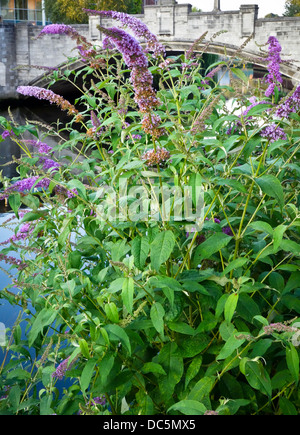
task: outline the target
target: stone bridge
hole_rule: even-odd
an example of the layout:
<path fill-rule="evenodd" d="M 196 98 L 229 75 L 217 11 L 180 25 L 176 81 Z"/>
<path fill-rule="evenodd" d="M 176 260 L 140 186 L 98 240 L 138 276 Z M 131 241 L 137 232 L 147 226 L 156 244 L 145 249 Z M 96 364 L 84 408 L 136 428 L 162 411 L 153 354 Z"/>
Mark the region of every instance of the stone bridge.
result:
<path fill-rule="evenodd" d="M 276 36 L 283 48 L 283 54 L 285 59 L 293 61 L 293 65 L 282 65 L 282 73 L 291 78 L 296 82 L 300 81 L 300 17 L 287 17 L 258 19 L 258 5 L 241 5 L 239 10 L 231 11 L 220 11 L 220 0 L 215 0 L 214 10 L 210 12 L 193 12 L 190 4 L 177 4 L 176 0 L 157 0 L 157 4 L 145 6 L 143 14 L 136 16 L 148 25 L 150 30 L 157 35 L 170 51 L 183 51 L 189 48 L 192 43 L 207 31 L 206 42 L 214 36 L 208 52 L 222 55 L 235 56 L 238 48 L 252 35 L 254 36 L 243 49 L 243 54 L 250 59 L 256 59 L 260 52 L 260 46 L 265 44 L 269 36 Z M 44 66 L 55 67 L 64 62 L 68 56 L 76 56 L 75 44 L 69 37 L 60 35 L 47 35 L 40 39 L 34 39 L 40 31 L 41 27 L 27 23 L 10 24 L 5 22 L 0 25 L 0 99 L 16 98 L 15 88 L 19 85 L 27 84 L 46 85 L 41 71 L 33 66 Z M 91 16 L 88 25 L 75 25 L 76 29 L 90 41 L 101 46 L 101 41 L 103 36 L 96 26 L 100 24 L 105 27 L 116 26 L 115 21 L 97 16 Z M 261 66 L 265 66 L 262 61 Z"/>

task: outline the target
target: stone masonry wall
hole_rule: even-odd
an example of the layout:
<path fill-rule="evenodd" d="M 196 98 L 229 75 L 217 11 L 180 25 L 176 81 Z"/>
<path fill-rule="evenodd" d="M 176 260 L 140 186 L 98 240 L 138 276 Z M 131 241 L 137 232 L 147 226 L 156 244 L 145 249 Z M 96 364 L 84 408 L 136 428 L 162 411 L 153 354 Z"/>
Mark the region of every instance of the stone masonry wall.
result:
<path fill-rule="evenodd" d="M 207 31 L 206 41 L 210 39 L 217 33 L 225 30 L 228 33 L 221 33 L 212 40 L 215 44 L 240 47 L 250 35 L 254 33 L 254 39 L 249 42 L 246 48 L 249 52 L 259 54 L 258 44 L 262 45 L 266 43 L 269 36 L 276 36 L 283 48 L 283 54 L 300 66 L 300 17 L 290 18 L 258 19 L 258 6 L 254 4 L 246 5 L 241 5 L 239 11 L 222 11 L 218 10 L 203 13 L 193 12 L 191 4 L 179 4 L 174 0 L 159 0 L 157 5 L 145 6 L 143 15 L 137 15 L 160 39 L 167 47 L 169 42 L 173 49 L 185 42 L 192 43 Z M 39 39 L 35 39 L 42 27 L 27 23 L 20 23 L 16 24 L 0 24 L 0 100 L 14 96 L 16 87 L 27 83 L 41 75 L 42 71 L 33 68 L 34 65 L 55 67 L 63 62 L 69 57 L 76 56 L 77 50 L 73 51 L 76 44 L 70 37 L 63 35 L 46 35 Z M 105 27 L 116 26 L 116 21 L 109 19 L 105 19 L 98 16 L 91 16 L 88 25 L 74 25 L 76 29 L 89 40 L 100 44 L 104 37 L 97 27 L 99 24 Z M 300 70 L 292 69 L 288 67 L 290 76 L 300 80 Z M 21 69 L 13 70 L 18 65 L 29 66 Z"/>
<path fill-rule="evenodd" d="M 46 35 L 39 39 L 35 39 L 43 27 L 34 25 L 30 23 L 17 23 L 16 25 L 10 24 L 3 24 L 0 28 L 0 99 L 17 98 L 16 89 L 18 85 L 26 85 L 32 80 L 43 74 L 42 70 L 32 67 L 39 66 L 55 67 L 66 61 L 68 57 L 76 57 L 78 52 L 74 49 L 76 45 L 76 41 L 65 35 Z M 89 33 L 89 25 L 73 25 L 83 36 L 88 37 Z"/>
<path fill-rule="evenodd" d="M 13 69 L 16 67 L 16 63 L 15 48 L 16 45 L 15 40 L 15 29 L 13 25 L 1 23 L 0 26 L 0 98 L 12 98 L 15 94 L 15 85 L 17 78 L 17 71 Z"/>

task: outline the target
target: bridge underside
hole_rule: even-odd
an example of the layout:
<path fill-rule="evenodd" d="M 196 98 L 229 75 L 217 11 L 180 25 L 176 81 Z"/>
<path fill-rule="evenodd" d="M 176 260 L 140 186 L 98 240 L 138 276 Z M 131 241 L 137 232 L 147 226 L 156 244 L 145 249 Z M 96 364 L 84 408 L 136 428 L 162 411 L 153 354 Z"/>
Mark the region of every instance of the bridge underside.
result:
<path fill-rule="evenodd" d="M 243 62 L 252 64 L 266 71 L 266 62 L 261 54 L 250 51 L 242 50 L 237 46 L 219 43 L 210 43 L 209 46 L 205 40 L 197 46 L 194 51 L 196 55 L 205 51 L 205 53 L 218 55 L 225 58 L 238 59 L 242 60 Z M 292 84 L 295 85 L 300 82 L 300 68 L 288 62 L 281 64 L 280 68 L 282 75 L 290 79 Z M 174 41 L 161 41 L 165 46 L 168 53 L 183 53 L 190 49 L 192 45 L 190 41 Z M 74 87 L 71 83 L 62 80 L 57 82 L 50 88 L 57 93 L 64 96 L 74 94 Z M 58 66 L 63 75 L 64 70 L 68 70 L 77 71 L 85 65 L 82 61 L 78 60 L 70 64 L 67 62 Z M 50 75 L 48 76 L 42 75 L 31 81 L 28 85 L 47 88 L 50 83 Z"/>

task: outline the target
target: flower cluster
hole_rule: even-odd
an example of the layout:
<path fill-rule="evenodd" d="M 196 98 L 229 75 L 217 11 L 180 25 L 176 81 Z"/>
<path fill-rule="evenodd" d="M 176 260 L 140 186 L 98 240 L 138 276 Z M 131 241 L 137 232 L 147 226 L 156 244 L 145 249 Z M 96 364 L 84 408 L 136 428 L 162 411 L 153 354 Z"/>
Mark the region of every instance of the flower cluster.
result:
<path fill-rule="evenodd" d="M 297 113 L 300 109 L 300 85 L 298 85 L 294 92 L 280 104 L 275 113 L 275 117 L 276 116 L 280 118 L 288 118 L 291 113 Z"/>
<path fill-rule="evenodd" d="M 156 93 L 152 87 L 153 81 L 153 77 L 146 66 L 139 68 L 133 68 L 130 79 L 132 83 L 133 87 L 135 91 L 135 96 L 134 100 L 139 105 L 139 109 L 142 113 L 146 113 L 153 109 L 161 104 L 159 99 L 157 98 Z"/>
<path fill-rule="evenodd" d="M 159 127 L 161 123 L 161 119 L 159 115 L 155 115 L 150 113 L 146 113 L 142 120 L 142 127 L 145 132 L 152 135 L 153 139 L 155 139 L 165 134 L 165 129 L 160 127 Z"/>
<path fill-rule="evenodd" d="M 37 148 L 38 152 L 38 153 L 45 154 L 53 153 L 54 152 L 52 147 L 49 146 L 45 143 L 38 140 L 23 140 L 22 142 L 35 148 Z"/>
<path fill-rule="evenodd" d="M 201 133 L 205 131 L 205 121 L 210 117 L 214 110 L 220 99 L 220 95 L 216 95 L 213 99 L 202 111 L 199 115 L 194 122 L 190 132 L 194 135 Z"/>
<path fill-rule="evenodd" d="M 1 135 L 2 139 L 5 140 L 6 138 L 15 136 L 14 132 L 11 130 L 5 130 Z"/>
<path fill-rule="evenodd" d="M 104 406 L 106 403 L 106 399 L 105 395 L 103 395 L 93 398 L 92 403 L 95 405 L 99 405 Z"/>
<path fill-rule="evenodd" d="M 34 177 L 29 177 L 22 180 L 17 181 L 16 183 L 8 188 L 3 192 L 0 195 L 0 200 L 7 198 L 14 192 L 21 192 L 30 191 L 33 187 L 37 188 L 46 189 L 48 188 L 50 183 L 50 179 L 46 178 L 40 179 L 42 177 L 36 176 L 32 176 Z"/>
<path fill-rule="evenodd" d="M 137 38 L 144 38 L 146 42 L 146 47 L 145 51 L 153 51 L 153 57 L 157 58 L 165 55 L 165 50 L 164 46 L 160 43 L 158 39 L 148 28 L 143 22 L 132 16 L 125 13 L 113 11 L 98 11 L 87 9 L 83 10 L 90 15 L 98 15 L 114 19 L 120 22 L 123 27 L 127 27 L 131 29 L 134 34 Z"/>
<path fill-rule="evenodd" d="M 275 124 L 271 124 L 273 125 L 268 126 L 261 131 L 261 135 L 262 137 L 266 137 L 271 143 L 276 141 L 279 140 L 287 140 L 287 136 L 285 132 L 282 128 Z"/>
<path fill-rule="evenodd" d="M 20 240 L 24 240 L 32 233 L 34 228 L 33 229 L 32 223 L 28 223 L 30 222 L 23 224 L 19 231 L 16 235 L 12 236 L 11 241 L 15 242 Z"/>
<path fill-rule="evenodd" d="M 38 153 L 42 154 L 53 155 L 54 152 L 52 147 L 49 146 L 45 143 L 35 140 L 23 140 L 22 142 L 27 145 L 29 145 L 37 149 Z M 61 167 L 60 163 L 57 162 L 52 159 L 49 158 L 44 156 L 41 156 L 38 163 L 42 165 L 43 165 L 43 171 L 47 171 L 51 169 L 53 171 L 57 171 Z"/>
<path fill-rule="evenodd" d="M 271 323 L 270 325 L 266 326 L 263 327 L 264 332 L 268 335 L 270 335 L 274 332 L 297 332 L 298 330 L 298 328 L 292 327 L 279 322 L 277 323 Z"/>
<path fill-rule="evenodd" d="M 15 257 L 5 255 L 0 253 L 0 261 L 4 261 L 6 264 L 10 264 L 16 266 L 18 270 L 22 271 L 24 269 L 28 267 L 28 266 L 26 263 L 22 262 L 22 260 L 14 258 Z"/>
<path fill-rule="evenodd" d="M 34 86 L 20 86 L 17 88 L 17 92 L 25 96 L 34 97 L 40 100 L 46 100 L 53 104 L 53 103 L 60 107 L 63 110 L 67 110 L 69 115 L 78 115 L 78 110 L 68 101 L 61 96 L 57 95 L 53 91 L 46 89 Z M 76 118 L 75 117 L 75 121 L 80 122 L 81 118 L 80 116 Z"/>
<path fill-rule="evenodd" d="M 256 97 L 252 97 L 249 99 L 250 105 L 242 112 L 241 117 L 242 120 L 243 118 L 245 126 L 246 124 L 247 126 L 252 119 L 252 116 L 248 116 L 248 114 L 252 108 L 262 104 L 270 104 L 269 102 L 264 100 L 262 101 L 257 101 Z M 227 136 L 233 134 L 237 132 L 242 128 L 243 124 L 241 121 L 236 121 L 226 132 Z"/>
<path fill-rule="evenodd" d="M 37 38 L 47 34 L 53 35 L 57 34 L 62 35 L 64 34 L 73 37 L 71 38 L 76 38 L 80 37 L 79 33 L 72 26 L 63 24 L 49 24 L 51 25 L 46 25 L 43 29 L 39 34 Z"/>
<path fill-rule="evenodd" d="M 78 191 L 75 189 L 68 189 L 60 185 L 56 185 L 54 190 L 55 190 L 56 195 L 64 199 L 66 198 L 71 199 L 76 196 L 78 195 Z"/>
<path fill-rule="evenodd" d="M 123 30 L 115 27 L 110 28 L 106 28 L 100 27 L 100 29 L 106 36 L 105 41 L 109 40 L 120 52 L 123 56 L 125 62 L 128 67 L 134 67 L 138 66 L 143 67 L 148 67 L 148 61 L 146 56 L 143 52 L 141 47 L 138 41 L 132 36 Z M 107 44 L 107 42 L 104 43 Z"/>
<path fill-rule="evenodd" d="M 139 140 L 143 137 L 139 134 L 131 134 L 126 137 L 127 140 L 136 139 L 134 140 Z M 126 129 L 126 128 L 130 127 L 130 124 L 127 122 L 126 121 L 122 127 L 122 129 Z M 109 152 L 110 154 L 110 151 Z"/>
<path fill-rule="evenodd" d="M 269 97 L 274 94 L 275 88 L 279 88 L 279 84 L 282 84 L 283 80 L 280 71 L 280 65 L 282 62 L 280 54 L 282 50 L 282 48 L 278 41 L 274 36 L 270 36 L 268 40 L 269 48 L 269 55 L 266 60 L 269 62 L 268 67 L 267 66 L 269 73 L 266 77 L 266 81 L 269 85 L 265 93 L 266 97 Z"/>
<path fill-rule="evenodd" d="M 116 48 L 120 51 L 127 66 L 132 69 L 130 79 L 132 83 L 135 94 L 135 101 L 138 105 L 140 112 L 146 114 L 142 121 L 142 127 L 146 133 L 153 134 L 151 135 L 155 138 L 159 137 L 164 134 L 164 130 L 159 128 L 161 120 L 159 116 L 151 114 L 151 111 L 161 104 L 156 95 L 156 93 L 152 86 L 153 82 L 153 78 L 148 69 L 148 60 L 143 51 L 139 43 L 135 38 L 124 31 L 124 30 L 113 27 L 107 29 L 102 27 L 98 27 L 103 31 L 106 36 L 106 40 L 114 44 Z"/>
<path fill-rule="evenodd" d="M 152 149 L 143 154 L 142 158 L 146 163 L 149 166 L 159 165 L 163 165 L 170 157 L 170 153 L 164 147 L 160 148 L 158 147 L 156 150 Z"/>
<path fill-rule="evenodd" d="M 69 363 L 70 356 L 68 358 L 64 360 L 59 364 L 54 373 L 52 373 L 52 377 L 57 379 L 62 380 L 64 377 L 67 371 L 71 369 L 72 368 L 74 364 L 76 359 L 75 359 Z"/>
<path fill-rule="evenodd" d="M 94 111 L 91 111 L 90 117 L 92 125 L 92 128 L 88 129 L 87 131 L 87 135 L 95 139 L 98 137 L 100 137 L 104 130 L 104 129 L 105 128 L 101 127 L 101 123 Z"/>

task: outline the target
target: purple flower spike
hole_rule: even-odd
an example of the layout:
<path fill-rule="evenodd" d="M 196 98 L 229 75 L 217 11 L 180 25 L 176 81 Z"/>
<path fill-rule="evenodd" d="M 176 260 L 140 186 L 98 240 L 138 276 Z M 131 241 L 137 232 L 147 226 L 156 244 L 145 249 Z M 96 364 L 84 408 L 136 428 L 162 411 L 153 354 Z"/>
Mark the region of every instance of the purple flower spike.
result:
<path fill-rule="evenodd" d="M 56 369 L 54 373 L 53 372 L 52 377 L 61 380 L 63 379 L 67 371 L 71 369 L 75 362 L 75 360 L 73 360 L 70 364 L 69 361 L 70 357 L 68 357 L 68 358 L 62 361 Z"/>
<path fill-rule="evenodd" d="M 266 137 L 271 143 L 276 141 L 279 140 L 287 140 L 287 136 L 284 130 L 277 125 L 275 124 L 271 124 L 273 125 L 268 126 L 261 131 L 261 135 L 262 137 Z"/>
<path fill-rule="evenodd" d="M 61 96 L 56 94 L 51 90 L 38 87 L 34 86 L 20 86 L 17 88 L 17 92 L 25 96 L 34 97 L 40 100 L 48 100 L 51 104 L 55 103 L 58 106 L 63 110 L 67 110 L 69 115 L 77 115 L 78 113 L 77 109 L 68 101 Z"/>
<path fill-rule="evenodd" d="M 153 51 L 153 57 L 165 56 L 165 49 L 163 45 L 159 41 L 157 38 L 148 28 L 142 21 L 132 16 L 125 13 L 113 11 L 97 11 L 88 9 L 84 9 L 85 12 L 90 15 L 99 15 L 104 17 L 108 17 L 116 20 L 120 22 L 123 27 L 127 27 L 131 29 L 134 34 L 137 38 L 144 38 L 146 43 L 146 47 L 145 51 Z"/>
<path fill-rule="evenodd" d="M 9 137 L 15 136 L 14 132 L 11 130 L 12 131 L 6 130 L 2 133 L 1 137 L 2 135 L 2 139 L 5 139 Z"/>
<path fill-rule="evenodd" d="M 283 83 L 283 80 L 280 71 L 280 65 L 282 62 L 280 54 L 282 50 L 282 48 L 277 39 L 273 36 L 268 38 L 269 50 L 269 55 L 266 60 L 269 62 L 268 67 L 269 74 L 267 75 L 266 80 L 269 86 L 265 93 L 266 97 L 269 97 L 273 95 L 276 87 L 279 88 L 279 85 Z"/>
<path fill-rule="evenodd" d="M 291 96 L 290 96 L 281 103 L 275 113 L 276 116 L 280 118 L 288 118 L 291 113 L 297 113 L 300 109 L 300 84 L 295 90 Z"/>
<path fill-rule="evenodd" d="M 233 236 L 233 233 L 230 227 L 229 226 L 225 226 L 227 227 L 222 228 L 222 232 L 227 235 L 229 236 Z"/>

